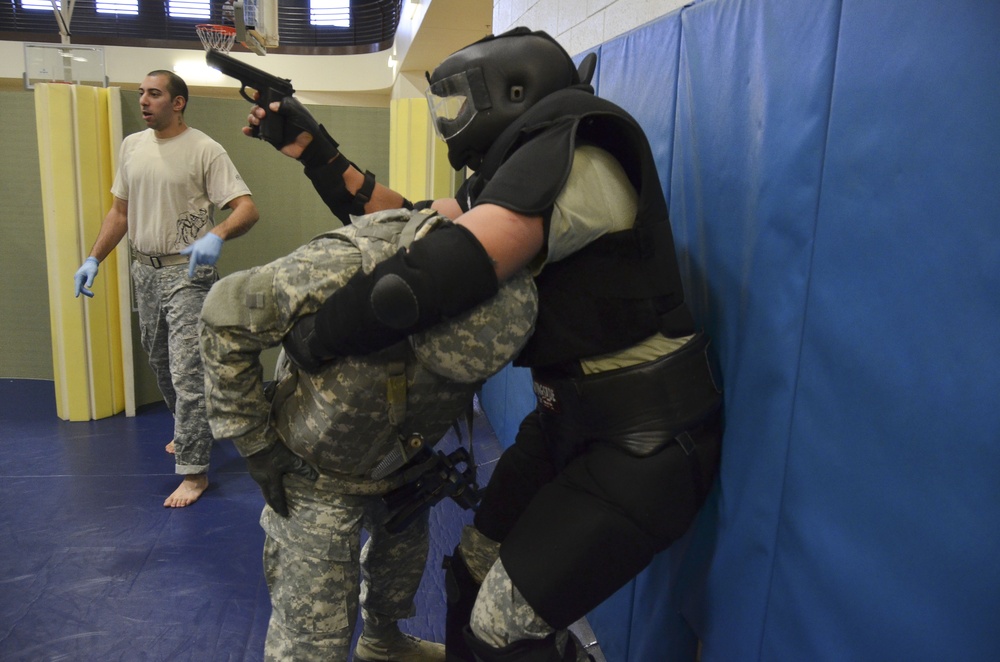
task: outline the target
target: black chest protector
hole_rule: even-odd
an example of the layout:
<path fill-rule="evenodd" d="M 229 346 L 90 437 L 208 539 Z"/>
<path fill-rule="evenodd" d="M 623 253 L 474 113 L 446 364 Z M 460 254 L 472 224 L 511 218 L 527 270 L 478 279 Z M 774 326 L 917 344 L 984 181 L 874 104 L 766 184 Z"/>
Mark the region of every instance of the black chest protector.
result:
<path fill-rule="evenodd" d="M 482 165 L 459 192 L 459 202 L 467 208 L 490 202 L 519 213 L 544 216 L 547 224 L 555 201 L 566 185 L 577 145 L 590 144 L 607 151 L 620 163 L 639 196 L 634 228 L 605 235 L 567 258 L 547 265 L 536 279 L 540 307 L 535 332 L 514 364 L 529 367 L 555 366 L 582 358 L 621 350 L 659 331 L 672 338 L 693 334 L 694 322 L 683 300 L 683 292 L 665 200 L 648 141 L 636 121 L 622 109 L 584 89 L 572 88 L 551 94 L 533 106 L 501 134 L 483 160 Z"/>

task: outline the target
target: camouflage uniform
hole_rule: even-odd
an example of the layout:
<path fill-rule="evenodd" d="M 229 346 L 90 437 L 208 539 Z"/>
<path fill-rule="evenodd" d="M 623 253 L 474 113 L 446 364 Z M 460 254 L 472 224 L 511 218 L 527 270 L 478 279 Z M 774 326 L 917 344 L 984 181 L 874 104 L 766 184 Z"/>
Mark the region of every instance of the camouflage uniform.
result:
<path fill-rule="evenodd" d="M 401 441 L 419 433 L 429 445 L 438 441 L 467 407 L 475 390 L 519 351 L 532 331 L 537 306 L 536 293 L 529 274 L 509 280 L 492 300 L 451 321 L 374 355 L 342 358 L 317 375 L 308 375 L 279 357 L 273 398 L 265 395 L 259 356 L 264 349 L 277 345 L 299 317 L 313 312 L 360 267 L 366 271 L 398 250 L 411 234 L 418 237 L 447 221 L 431 212 L 395 210 L 353 219 L 353 224 L 323 235 L 278 261 L 224 278 L 212 290 L 204 307 L 202 337 L 209 420 L 216 438 L 231 438 L 246 456 L 280 442 L 321 471 L 315 483 L 288 474 L 284 482 L 290 517 L 284 519 L 266 506 L 260 520 L 266 532 L 265 567 L 273 608 L 266 646 L 267 659 L 347 660 L 359 601 L 366 624 L 391 623 L 411 615 L 413 599 L 427 559 L 427 515 L 394 535 L 383 527 L 389 515 L 380 496 L 413 478 L 401 469 L 376 481 L 371 472 Z M 361 527 L 370 533 L 364 549 L 359 553 Z M 389 395 L 402 383 L 404 399 Z"/>
<path fill-rule="evenodd" d="M 201 356 L 198 349 L 198 322 L 203 303 L 210 288 L 219 279 L 216 267 L 200 266 L 189 280 L 187 264 L 157 268 L 134 261 L 131 265 L 132 280 L 137 302 L 141 344 L 147 354 L 160 391 L 175 420 L 174 438 L 176 473 L 184 475 L 205 473 L 208 469 L 213 438 L 207 422 L 204 399 L 204 381 Z"/>

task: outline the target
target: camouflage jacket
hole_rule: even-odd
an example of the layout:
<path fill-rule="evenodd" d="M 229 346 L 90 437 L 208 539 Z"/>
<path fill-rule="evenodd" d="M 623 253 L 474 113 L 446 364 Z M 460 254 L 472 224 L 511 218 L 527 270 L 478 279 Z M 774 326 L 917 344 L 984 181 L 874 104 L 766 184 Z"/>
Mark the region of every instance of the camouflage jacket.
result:
<path fill-rule="evenodd" d="M 313 312 L 360 268 L 369 273 L 376 263 L 448 220 L 429 211 L 392 210 L 355 218 L 352 224 L 319 236 L 288 255 L 271 263 L 227 276 L 214 285 L 204 304 L 200 336 L 205 373 L 208 417 L 214 437 L 232 439 L 243 456 L 250 455 L 279 440 L 325 474 L 363 482 L 374 467 L 398 441 L 420 433 L 428 444 L 434 444 L 466 409 L 476 388 L 517 354 L 531 334 L 537 310 L 537 294 L 528 272 L 503 283 L 497 296 L 468 312 L 374 355 L 343 357 L 315 376 L 299 371 L 281 355 L 276 370 L 274 396 L 265 394 L 260 352 L 277 345 L 299 317 Z M 390 397 L 390 385 L 398 385 L 405 379 L 404 399 Z"/>

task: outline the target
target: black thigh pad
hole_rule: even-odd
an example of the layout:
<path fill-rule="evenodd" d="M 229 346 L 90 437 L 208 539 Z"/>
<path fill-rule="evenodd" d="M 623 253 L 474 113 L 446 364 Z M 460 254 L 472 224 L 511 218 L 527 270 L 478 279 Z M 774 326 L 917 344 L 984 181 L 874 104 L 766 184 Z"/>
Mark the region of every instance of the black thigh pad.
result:
<path fill-rule="evenodd" d="M 514 444 L 503 452 L 483 492 L 482 500 L 477 509 L 474 521 L 476 528 L 493 541 L 503 542 L 512 527 L 535 496 L 539 488 L 553 479 L 557 473 L 545 440 L 540 431 L 538 411 L 531 411 L 521 423 Z"/>
<path fill-rule="evenodd" d="M 722 428 L 713 423 L 692 434 L 696 447 L 692 456 L 674 441 L 652 456 L 636 457 L 611 444 L 596 444 L 574 461 L 551 483 L 541 489 L 504 541 L 499 554 L 512 581 L 535 611 L 555 628 L 565 628 L 600 604 L 648 565 L 654 554 L 663 550 L 687 531 L 705 497 L 696 477 L 711 478 L 717 467 Z"/>

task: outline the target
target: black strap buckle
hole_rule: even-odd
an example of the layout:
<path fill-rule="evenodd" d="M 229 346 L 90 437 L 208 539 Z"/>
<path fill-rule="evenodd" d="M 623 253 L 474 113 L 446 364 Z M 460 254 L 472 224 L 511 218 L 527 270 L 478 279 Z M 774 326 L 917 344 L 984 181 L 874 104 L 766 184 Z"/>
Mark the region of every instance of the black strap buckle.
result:
<path fill-rule="evenodd" d="M 354 195 L 352 202 L 352 213 L 355 215 L 363 215 L 365 206 L 371 199 L 376 182 L 376 176 L 369 171 L 365 170 L 364 175 L 364 181 L 362 185 Z"/>

